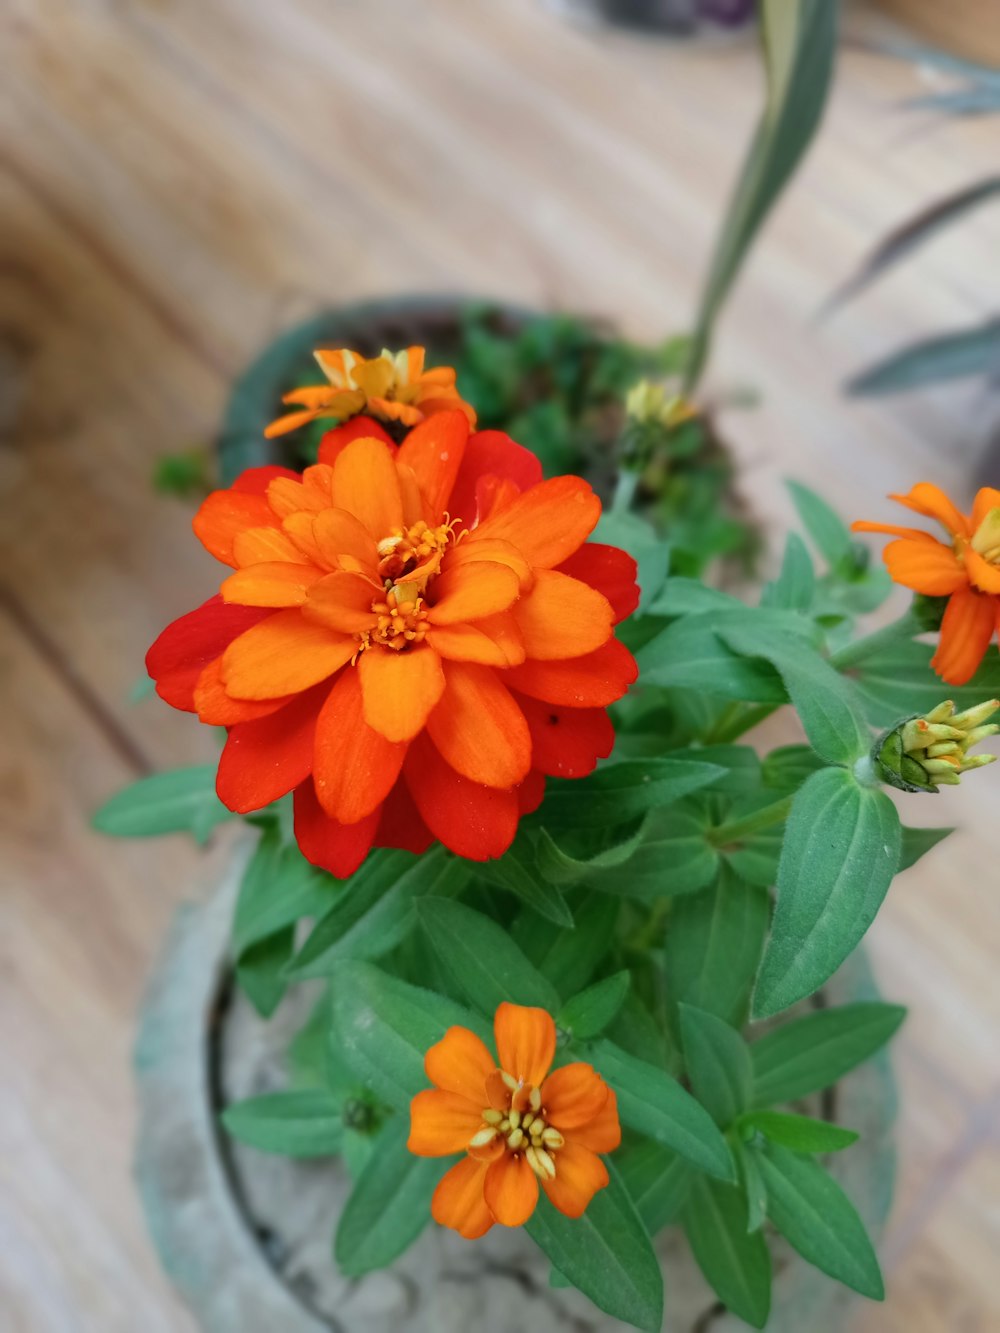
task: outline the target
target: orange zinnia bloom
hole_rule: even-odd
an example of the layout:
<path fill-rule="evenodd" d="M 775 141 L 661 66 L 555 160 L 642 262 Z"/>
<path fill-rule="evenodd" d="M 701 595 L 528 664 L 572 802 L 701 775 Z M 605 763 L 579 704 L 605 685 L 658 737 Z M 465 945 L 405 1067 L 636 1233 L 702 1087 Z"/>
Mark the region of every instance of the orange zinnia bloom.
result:
<path fill-rule="evenodd" d="M 590 1065 L 578 1061 L 549 1073 L 555 1050 L 557 1028 L 545 1010 L 502 1003 L 495 1013 L 494 1028 L 497 1059 L 475 1033 L 456 1025 L 425 1056 L 425 1071 L 435 1087 L 417 1094 L 411 1102 L 410 1152 L 427 1158 L 466 1153 L 441 1179 L 431 1201 L 433 1219 L 472 1240 L 486 1233 L 495 1222 L 512 1228 L 528 1221 L 537 1204 L 539 1181 L 553 1205 L 568 1217 L 581 1217 L 594 1194 L 609 1183 L 608 1171 L 598 1155 L 618 1148 L 621 1136 L 615 1095 Z"/>
<path fill-rule="evenodd" d="M 884 560 L 893 581 L 922 595 L 949 598 L 941 625 L 939 646 L 930 664 L 946 683 L 963 685 L 977 672 L 1000 619 L 1000 489 L 982 488 L 977 493 L 970 516 L 963 514 L 937 486 L 919 482 L 908 494 L 889 497 L 925 517 L 936 519 L 944 528 L 949 540 L 944 543 L 923 530 L 869 522 L 854 522 L 853 531 L 884 533 L 898 538 L 885 547 Z"/>
<path fill-rule="evenodd" d="M 220 799 L 234 812 L 252 812 L 295 790 L 295 835 L 306 858 L 340 876 L 352 874 L 373 844 L 422 852 L 435 838 L 460 855 L 478 861 L 502 855 L 514 838 L 520 814 L 538 808 L 546 775 L 575 778 L 590 772 L 615 743 L 606 707 L 623 695 L 638 673 L 630 653 L 614 638 L 613 625 L 636 606 L 635 562 L 619 549 L 585 541 L 600 516 L 600 502 L 586 482 L 571 475 L 542 481 L 539 460 L 499 431 L 471 434 L 464 413 L 439 412 L 411 430 L 398 448 L 372 419 L 358 418 L 326 435 L 316 464 L 300 475 L 280 467 L 251 468 L 228 489 L 211 493 L 194 519 L 194 531 L 214 557 L 234 568 L 216 597 L 167 628 L 150 650 L 146 664 L 164 700 L 230 730 L 216 780 Z"/>
<path fill-rule="evenodd" d="M 455 385 L 455 372 L 450 366 L 424 370 L 425 350 L 420 347 L 411 347 L 394 354 L 385 349 L 378 357 L 367 359 L 350 350 L 318 350 L 313 354 L 330 384 L 298 388 L 284 395 L 282 402 L 298 405 L 298 409 L 277 419 L 264 431 L 267 438 L 279 436 L 320 417 L 332 417 L 342 422 L 363 412 L 374 417 L 412 427 L 437 412 L 457 409 L 465 414 L 471 427 L 475 425 L 476 415 L 472 407 L 461 399 Z"/>

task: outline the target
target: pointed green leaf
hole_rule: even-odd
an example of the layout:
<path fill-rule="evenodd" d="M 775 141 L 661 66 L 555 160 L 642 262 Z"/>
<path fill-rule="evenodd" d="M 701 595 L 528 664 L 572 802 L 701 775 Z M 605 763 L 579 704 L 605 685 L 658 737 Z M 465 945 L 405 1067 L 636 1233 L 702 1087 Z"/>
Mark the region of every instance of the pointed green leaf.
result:
<path fill-rule="evenodd" d="M 536 1005 L 554 1014 L 560 1005 L 554 988 L 530 962 L 503 927 L 491 918 L 463 904 L 435 897 L 425 897 L 418 900 L 416 906 L 419 921 L 427 939 L 440 961 L 464 992 L 469 1001 L 491 1018 L 500 1003 L 507 1001 L 522 1005 Z"/>
<path fill-rule="evenodd" d="M 776 580 L 765 588 L 761 606 L 807 612 L 811 607 L 815 590 L 815 575 L 811 558 L 802 539 L 795 532 L 787 536 L 781 572 Z"/>
<path fill-rule="evenodd" d="M 754 1072 L 754 1102 L 761 1107 L 792 1101 L 833 1085 L 838 1079 L 869 1058 L 893 1036 L 907 1015 L 904 1007 L 874 1002 L 863 1002 L 819 1011 L 783 1024 L 752 1043 L 750 1048 Z"/>
<path fill-rule="evenodd" d="M 684 1207 L 683 1224 L 693 1254 L 706 1279 L 724 1305 L 732 1312 L 755 1328 L 763 1328 L 769 1317 L 771 1295 L 771 1259 L 767 1243 L 759 1232 L 749 1233 L 747 1229 L 747 1207 L 741 1191 L 733 1186 L 698 1176 L 693 1182 Z"/>
<path fill-rule="evenodd" d="M 913 342 L 850 378 L 846 384 L 846 391 L 853 396 L 869 396 L 906 391 L 968 377 L 984 375 L 994 370 L 1000 358 L 1000 320 L 989 319 L 973 327 Z"/>
<path fill-rule="evenodd" d="M 350 1277 L 357 1277 L 370 1271 L 386 1267 L 409 1247 L 430 1220 L 430 1199 L 449 1162 L 419 1157 L 408 1151 L 406 1144 L 409 1130 L 408 1116 L 393 1116 L 385 1123 L 373 1145 L 373 1150 L 357 1181 L 341 1216 L 335 1235 L 334 1255 L 341 1272 Z"/>
<path fill-rule="evenodd" d="M 728 1147 L 711 1116 L 680 1084 L 663 1070 L 636 1058 L 606 1039 L 601 1039 L 590 1048 L 588 1059 L 617 1094 L 620 1117 L 623 1123 L 671 1149 L 710 1175 L 725 1179 L 733 1179 L 733 1166 Z"/>
<path fill-rule="evenodd" d="M 837 567 L 851 554 L 852 538 L 848 527 L 822 497 L 798 482 L 788 480 L 786 484 L 801 522 L 817 549 L 831 567 Z"/>
<path fill-rule="evenodd" d="M 284 845 L 276 829 L 267 829 L 262 835 L 242 877 L 234 917 L 232 935 L 233 952 L 239 961 L 253 946 L 305 918 L 324 914 L 345 890 L 339 881 L 307 862 L 297 847 Z"/>
<path fill-rule="evenodd" d="M 615 1017 L 622 1005 L 628 992 L 631 980 L 629 971 L 621 971 L 596 983 L 567 1002 L 557 1016 L 557 1025 L 577 1040 L 588 1040 L 599 1035 Z"/>
<path fill-rule="evenodd" d="M 711 783 L 723 774 L 718 766 L 693 760 L 651 759 L 625 761 L 607 764 L 588 777 L 574 780 L 549 780 L 541 814 L 547 828 L 622 824 L 637 818 L 653 808 L 669 804 Z"/>
<path fill-rule="evenodd" d="M 611 1183 L 595 1195 L 581 1219 L 568 1218 L 554 1208 L 543 1193 L 525 1229 L 558 1271 L 604 1312 L 647 1333 L 660 1333 L 663 1316 L 663 1282 L 660 1266 L 644 1226 L 612 1163 L 607 1164 Z"/>
<path fill-rule="evenodd" d="M 759 1232 L 766 1220 L 767 1192 L 760 1170 L 757 1152 L 737 1137 L 733 1145 L 740 1181 L 746 1201 L 746 1229 L 748 1233 Z"/>
<path fill-rule="evenodd" d="M 770 1111 L 755 1111 L 743 1117 L 740 1122 L 741 1127 L 758 1132 L 770 1141 L 797 1153 L 822 1154 L 839 1151 L 855 1143 L 859 1136 L 855 1131 L 807 1116 Z"/>
<path fill-rule="evenodd" d="M 344 1131 L 341 1100 L 326 1089 L 312 1089 L 283 1091 L 251 1098 L 228 1106 L 221 1114 L 222 1124 L 233 1137 L 261 1151 L 297 1158 L 314 1158 L 335 1154 L 340 1148 Z"/>
<path fill-rule="evenodd" d="M 901 839 L 899 818 L 894 805 L 881 790 L 860 787 L 849 771 L 828 768 L 811 776 L 797 794 L 789 817 L 777 880 L 777 903 L 770 936 L 754 994 L 754 1016 L 765 1017 L 776 1013 L 817 990 L 857 945 L 873 921 L 899 864 Z"/>
<path fill-rule="evenodd" d="M 517 917 L 511 931 L 512 937 L 532 963 L 565 999 L 574 995 L 588 983 L 614 942 L 616 922 L 620 912 L 620 902 L 603 893 L 588 892 L 574 895 L 574 931 L 562 930 L 550 922 L 540 920 L 534 912 L 526 910 Z"/>
<path fill-rule="evenodd" d="M 151 837 L 173 832 L 189 832 L 199 844 L 205 842 L 215 825 L 235 817 L 216 796 L 216 765 L 198 765 L 156 774 L 140 779 L 112 796 L 93 816 L 92 825 L 100 832 L 119 837 Z"/>
<path fill-rule="evenodd" d="M 884 1299 L 884 1288 L 877 1258 L 864 1226 L 854 1206 L 831 1176 L 814 1160 L 772 1144 L 759 1154 L 759 1164 L 768 1195 L 768 1217 L 800 1255 L 823 1272 L 873 1300 Z"/>
<path fill-rule="evenodd" d="M 561 927 L 572 929 L 574 925 L 573 915 L 565 899 L 553 882 L 548 881 L 533 848 L 519 839 L 502 857 L 479 867 L 479 875 L 485 880 L 511 892 L 540 916 Z M 542 838 L 547 836 L 542 829 Z"/>
<path fill-rule="evenodd" d="M 898 873 L 910 868 L 937 845 L 955 831 L 953 827 L 925 828 L 914 828 L 903 826 L 901 830 L 902 836 L 901 854 Z"/>
<path fill-rule="evenodd" d="M 686 1069 L 694 1094 L 720 1127 L 725 1129 L 737 1119 L 749 1103 L 752 1085 L 752 1067 L 749 1049 L 739 1032 L 713 1014 L 683 1003 L 679 1007 L 682 1038 Z"/>

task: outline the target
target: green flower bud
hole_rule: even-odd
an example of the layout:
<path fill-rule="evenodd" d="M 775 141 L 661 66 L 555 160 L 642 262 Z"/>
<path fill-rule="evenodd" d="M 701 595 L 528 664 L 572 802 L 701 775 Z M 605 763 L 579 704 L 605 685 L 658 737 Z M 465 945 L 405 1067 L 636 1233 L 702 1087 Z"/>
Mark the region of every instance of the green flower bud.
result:
<path fill-rule="evenodd" d="M 993 699 L 957 714 L 952 701 L 945 701 L 923 717 L 917 715 L 904 719 L 877 739 L 870 755 L 878 777 L 886 784 L 907 792 L 935 792 L 943 785 L 959 785 L 961 774 L 994 762 L 997 756 L 992 754 L 972 755 L 968 752 L 980 741 L 1000 731 L 1000 726 L 986 722 L 1000 707 L 1000 701 Z"/>

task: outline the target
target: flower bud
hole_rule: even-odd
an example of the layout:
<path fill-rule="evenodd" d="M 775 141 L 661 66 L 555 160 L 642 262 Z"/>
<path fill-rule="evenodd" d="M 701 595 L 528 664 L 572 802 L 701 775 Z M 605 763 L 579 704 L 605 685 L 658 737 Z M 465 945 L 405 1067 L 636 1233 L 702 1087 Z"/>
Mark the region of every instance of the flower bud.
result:
<path fill-rule="evenodd" d="M 644 379 L 638 382 L 627 392 L 625 403 L 627 416 L 635 423 L 648 424 L 653 423 L 670 428 L 697 415 L 697 409 L 680 393 L 668 393 L 664 386 Z"/>
<path fill-rule="evenodd" d="M 1000 726 L 986 722 L 1000 707 L 1000 701 L 993 699 L 956 714 L 953 701 L 945 701 L 926 715 L 907 718 L 877 739 L 872 751 L 872 760 L 879 778 L 887 784 L 908 792 L 936 792 L 941 785 L 958 785 L 961 774 L 994 762 L 997 756 L 992 754 L 970 755 L 971 748 L 985 738 L 1000 732 Z"/>

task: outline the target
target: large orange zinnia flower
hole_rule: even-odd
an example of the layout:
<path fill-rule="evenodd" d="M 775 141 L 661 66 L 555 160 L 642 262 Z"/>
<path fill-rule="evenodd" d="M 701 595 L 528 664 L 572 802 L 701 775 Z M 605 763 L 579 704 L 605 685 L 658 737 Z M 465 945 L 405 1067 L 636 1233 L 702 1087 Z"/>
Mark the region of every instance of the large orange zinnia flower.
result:
<path fill-rule="evenodd" d="M 207 550 L 234 569 L 217 596 L 164 631 L 146 657 L 162 698 L 230 731 L 216 780 L 220 799 L 234 812 L 251 812 L 294 790 L 296 838 L 306 858 L 340 876 L 353 873 L 373 844 L 422 851 L 435 837 L 456 853 L 477 861 L 500 856 L 514 839 L 520 814 L 538 807 L 547 775 L 581 777 L 611 750 L 615 736 L 605 708 L 623 695 L 637 674 L 631 654 L 613 637 L 613 625 L 636 606 L 635 563 L 619 549 L 585 541 L 600 515 L 600 502 L 585 481 L 569 476 L 543 481 L 537 458 L 498 431 L 471 434 L 463 412 L 443 412 L 414 427 L 398 448 L 374 421 L 360 417 L 324 437 L 318 463 L 300 475 L 279 467 L 254 468 L 206 499 L 193 523 Z"/>
<path fill-rule="evenodd" d="M 1000 489 L 984 488 L 978 490 L 970 516 L 963 515 L 936 485 L 920 482 L 907 494 L 888 497 L 925 517 L 936 519 L 949 535 L 946 544 L 923 530 L 864 521 L 854 522 L 853 531 L 882 533 L 898 538 L 885 547 L 884 560 L 893 581 L 922 595 L 949 598 L 941 625 L 939 646 L 930 664 L 945 682 L 959 686 L 967 682 L 978 669 L 1000 620 Z"/>
<path fill-rule="evenodd" d="M 378 357 L 367 359 L 352 351 L 319 349 L 313 354 L 330 384 L 304 387 L 285 393 L 282 402 L 298 405 L 298 409 L 277 419 L 264 431 L 267 438 L 279 436 L 320 417 L 332 417 L 342 422 L 361 413 L 385 420 L 401 422 L 405 426 L 413 426 L 437 412 L 458 409 L 465 413 L 471 427 L 476 423 L 476 412 L 457 394 L 455 370 L 447 366 L 424 370 L 425 350 L 420 347 L 411 347 L 394 354 L 385 349 Z"/>
<path fill-rule="evenodd" d="M 425 1071 L 435 1088 L 418 1093 L 411 1103 L 410 1151 L 419 1156 L 435 1157 L 466 1153 L 440 1180 L 430 1205 L 434 1219 L 470 1240 L 485 1234 L 495 1222 L 512 1227 L 525 1224 L 537 1205 L 539 1182 L 554 1206 L 569 1217 L 581 1217 L 594 1194 L 609 1183 L 608 1171 L 598 1155 L 618 1148 L 621 1136 L 615 1095 L 590 1065 L 578 1061 L 549 1073 L 555 1051 L 557 1028 L 545 1010 L 502 1003 L 496 1011 L 494 1025 L 497 1060 L 474 1032 L 456 1025 L 425 1056 Z"/>

